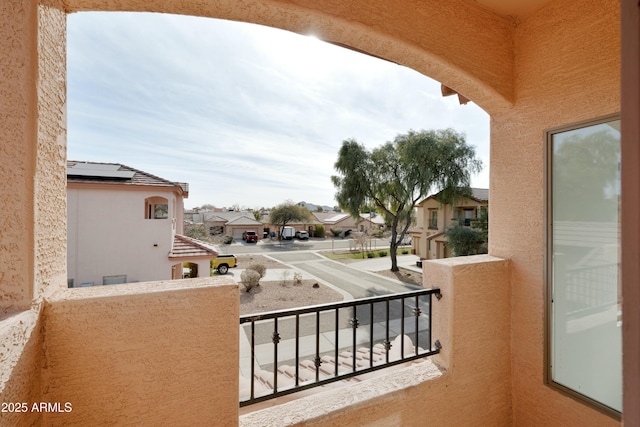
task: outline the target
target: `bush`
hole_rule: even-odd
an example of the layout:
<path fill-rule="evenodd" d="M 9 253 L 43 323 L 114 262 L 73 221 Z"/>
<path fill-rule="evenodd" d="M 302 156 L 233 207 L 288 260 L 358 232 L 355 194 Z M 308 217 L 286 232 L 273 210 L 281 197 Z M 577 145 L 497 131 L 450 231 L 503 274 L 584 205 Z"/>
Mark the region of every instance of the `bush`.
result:
<path fill-rule="evenodd" d="M 252 264 L 247 267 L 247 270 L 251 270 L 257 272 L 259 275 L 261 279 L 265 276 L 267 268 L 263 264 L 259 264 L 255 263 L 257 264 Z"/>
<path fill-rule="evenodd" d="M 367 252 L 367 258 L 374 258 L 374 253 L 370 252 Z"/>
<path fill-rule="evenodd" d="M 302 283 L 302 274 L 298 272 L 295 272 L 293 278 L 294 285 L 301 285 Z"/>
<path fill-rule="evenodd" d="M 246 292 L 250 292 L 251 289 L 258 286 L 260 278 L 260 274 L 254 270 L 247 269 L 241 273 L 241 281 L 245 287 Z"/>
<path fill-rule="evenodd" d="M 232 236 L 227 235 L 223 237 L 223 243 L 227 244 L 231 244 L 234 240 L 233 236 Z"/>
<path fill-rule="evenodd" d="M 335 236 L 333 237 L 339 237 L 342 232 L 342 230 L 337 228 L 330 228 L 331 233 Z"/>
<path fill-rule="evenodd" d="M 315 232 L 314 236 L 316 237 L 323 238 L 325 237 L 325 229 L 323 225 L 321 224 L 317 224 L 315 227 Z"/>
<path fill-rule="evenodd" d="M 378 253 L 380 257 L 385 257 L 387 256 L 387 252 L 385 251 L 379 251 Z"/>
<path fill-rule="evenodd" d="M 404 255 L 409 254 L 409 250 L 405 249 L 403 251 L 402 249 L 402 254 Z"/>

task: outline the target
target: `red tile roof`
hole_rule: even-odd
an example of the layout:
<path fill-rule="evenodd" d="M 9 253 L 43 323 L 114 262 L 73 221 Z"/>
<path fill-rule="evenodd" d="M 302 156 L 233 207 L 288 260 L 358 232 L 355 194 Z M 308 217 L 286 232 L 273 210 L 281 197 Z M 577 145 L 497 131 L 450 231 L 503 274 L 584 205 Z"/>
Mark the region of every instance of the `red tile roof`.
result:
<path fill-rule="evenodd" d="M 168 257 L 172 259 L 179 258 L 194 258 L 205 257 L 214 258 L 218 256 L 218 252 L 212 247 L 203 242 L 201 242 L 183 235 L 175 235 L 172 249 Z"/>

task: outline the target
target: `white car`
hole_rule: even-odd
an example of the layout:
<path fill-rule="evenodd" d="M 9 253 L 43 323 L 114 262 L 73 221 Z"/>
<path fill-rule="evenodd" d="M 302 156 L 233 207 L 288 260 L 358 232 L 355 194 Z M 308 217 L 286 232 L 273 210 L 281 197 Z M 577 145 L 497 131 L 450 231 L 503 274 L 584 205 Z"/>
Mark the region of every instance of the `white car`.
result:
<path fill-rule="evenodd" d="M 308 240 L 309 238 L 309 233 L 306 231 L 300 231 L 296 232 L 296 237 L 301 240 Z"/>
<path fill-rule="evenodd" d="M 406 245 L 411 245 L 412 243 L 412 237 L 409 235 L 405 235 L 402 241 L 398 240 L 398 244 L 399 246 Z M 396 236 L 396 239 L 399 239 L 400 236 L 398 236 L 400 235 Z M 389 239 L 389 243 L 391 243 L 391 239 Z"/>

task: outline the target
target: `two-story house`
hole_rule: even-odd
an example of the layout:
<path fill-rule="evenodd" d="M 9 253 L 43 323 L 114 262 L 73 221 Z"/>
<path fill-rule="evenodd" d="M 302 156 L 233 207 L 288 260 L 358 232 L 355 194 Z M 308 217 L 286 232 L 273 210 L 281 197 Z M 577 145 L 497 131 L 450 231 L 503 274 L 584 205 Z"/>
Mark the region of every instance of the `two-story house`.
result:
<path fill-rule="evenodd" d="M 218 255 L 213 248 L 182 235 L 183 227 L 184 198 L 188 197 L 188 184 L 173 182 L 121 164 L 67 161 L 67 274 L 69 287 L 79 287 L 183 278 L 183 263 L 190 263 L 190 268 L 197 268 L 200 276 L 209 276 L 209 261 Z"/>
<path fill-rule="evenodd" d="M 435 194 L 428 197 L 416 205 L 417 209 L 417 225 L 409 231 L 413 238 L 412 246 L 415 253 L 422 259 L 437 259 L 451 257 L 451 252 L 447 245 L 447 239 L 444 232 L 448 228 L 458 224 L 470 226 L 483 210 L 488 210 L 489 196 L 489 189 L 472 188 L 470 196 L 461 197 L 452 204 L 446 203 L 441 200 L 440 193 Z"/>

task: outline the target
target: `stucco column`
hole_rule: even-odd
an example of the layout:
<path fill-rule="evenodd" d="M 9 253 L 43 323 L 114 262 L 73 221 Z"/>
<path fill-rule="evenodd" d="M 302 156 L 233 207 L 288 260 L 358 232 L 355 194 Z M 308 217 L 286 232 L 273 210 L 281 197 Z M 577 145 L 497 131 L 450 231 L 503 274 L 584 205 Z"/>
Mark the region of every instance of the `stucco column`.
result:
<path fill-rule="evenodd" d="M 0 95 L 3 125 L 0 129 L 0 156 L 3 160 L 0 175 L 4 186 L 3 205 L 0 214 L 0 311 L 24 310 L 49 287 L 63 286 L 65 282 L 65 195 L 66 119 L 64 115 L 66 96 L 65 78 L 66 16 L 62 8 L 57 9 L 51 6 L 39 6 L 31 0 L 8 0 L 0 2 L 0 49 L 2 56 L 0 63 Z"/>
<path fill-rule="evenodd" d="M 465 381 L 474 382 L 473 374 L 485 378 L 477 380 L 477 384 L 491 384 L 494 389 L 501 389 L 505 395 L 510 394 L 510 379 L 511 375 L 510 358 L 511 310 L 510 274 L 509 261 L 485 255 L 449 258 L 423 262 L 424 287 L 439 287 L 443 296 L 441 300 L 434 299 L 433 314 L 433 340 L 439 340 L 442 345 L 441 352 L 433 357 L 433 361 L 441 367 L 454 374 L 457 368 L 467 372 Z"/>

